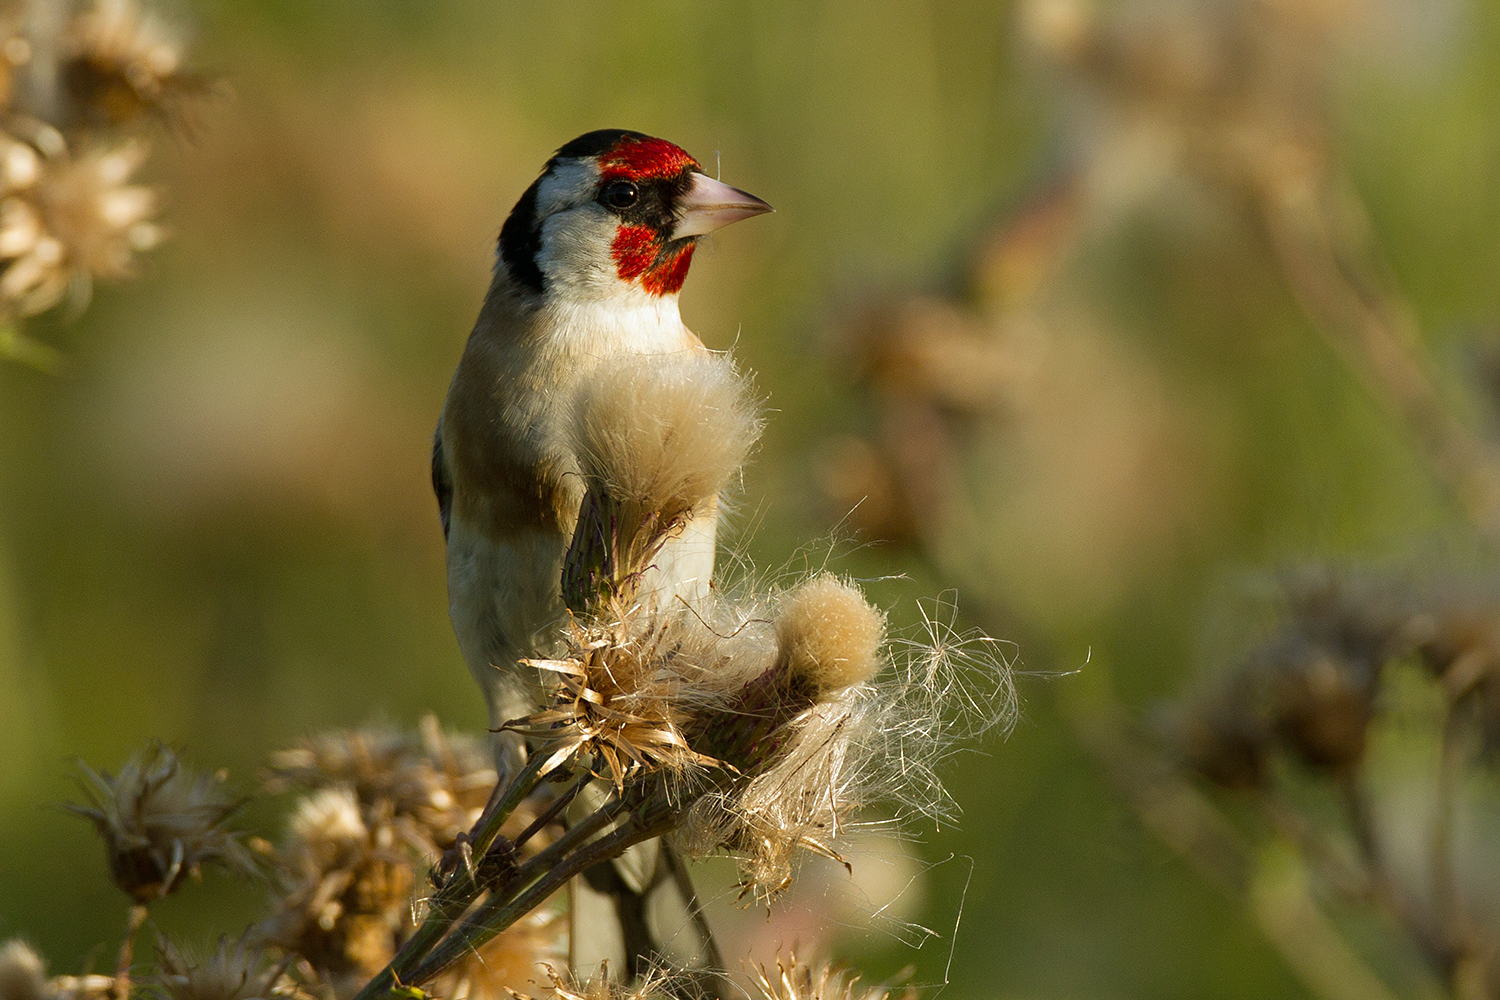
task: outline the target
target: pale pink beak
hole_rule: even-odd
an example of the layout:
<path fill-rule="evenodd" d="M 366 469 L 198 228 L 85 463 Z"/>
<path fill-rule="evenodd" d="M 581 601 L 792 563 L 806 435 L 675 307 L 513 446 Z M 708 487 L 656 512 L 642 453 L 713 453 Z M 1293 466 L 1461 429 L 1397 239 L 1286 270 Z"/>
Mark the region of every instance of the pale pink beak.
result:
<path fill-rule="evenodd" d="M 691 187 L 677 199 L 678 219 L 670 237 L 674 240 L 711 233 L 734 222 L 773 211 L 772 207 L 761 199 L 698 172 L 693 172 Z"/>

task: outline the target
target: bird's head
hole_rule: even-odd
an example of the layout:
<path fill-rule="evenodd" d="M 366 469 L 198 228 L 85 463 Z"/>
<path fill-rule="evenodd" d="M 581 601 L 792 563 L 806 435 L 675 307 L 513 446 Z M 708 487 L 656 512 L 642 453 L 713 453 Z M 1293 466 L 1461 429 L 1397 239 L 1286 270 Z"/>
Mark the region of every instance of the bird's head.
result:
<path fill-rule="evenodd" d="M 598 130 L 581 136 L 561 147 L 517 203 L 504 225 L 499 240 L 499 260 L 514 286 L 532 294 L 594 300 L 643 295 L 656 297 L 676 295 L 685 280 L 697 239 L 735 221 L 773 210 L 762 200 L 707 176 L 693 158 L 675 144 L 629 130 Z"/>

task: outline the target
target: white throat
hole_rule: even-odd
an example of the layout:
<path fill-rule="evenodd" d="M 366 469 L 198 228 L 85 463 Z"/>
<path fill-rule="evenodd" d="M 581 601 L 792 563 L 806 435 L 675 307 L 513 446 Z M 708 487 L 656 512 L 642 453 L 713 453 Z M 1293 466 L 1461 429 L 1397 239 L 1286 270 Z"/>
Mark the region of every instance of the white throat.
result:
<path fill-rule="evenodd" d="M 537 327 L 554 339 L 554 348 L 572 356 L 602 359 L 623 354 L 654 354 L 681 351 L 695 341 L 681 320 L 677 295 L 653 295 L 619 281 L 634 294 L 615 295 L 609 299 L 577 298 L 565 295 L 550 295 L 542 310 L 542 321 Z"/>

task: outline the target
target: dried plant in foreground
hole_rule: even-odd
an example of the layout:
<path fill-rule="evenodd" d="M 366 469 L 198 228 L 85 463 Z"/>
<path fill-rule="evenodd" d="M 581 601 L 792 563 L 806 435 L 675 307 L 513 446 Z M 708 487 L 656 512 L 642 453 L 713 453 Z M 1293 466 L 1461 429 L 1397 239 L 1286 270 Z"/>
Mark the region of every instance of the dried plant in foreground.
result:
<path fill-rule="evenodd" d="M 852 813 L 875 802 L 942 801 L 930 766 L 952 737 L 945 698 L 966 688 L 946 650 L 890 665 L 882 617 L 849 582 L 824 574 L 782 591 L 735 598 L 716 591 L 664 592 L 652 584 L 652 561 L 695 511 L 714 503 L 760 431 L 750 389 L 726 357 L 671 355 L 647 360 L 589 387 L 575 404 L 585 495 L 560 585 L 571 615 L 555 657 L 530 661 L 553 688 L 538 710 L 505 726 L 530 744 L 528 761 L 438 870 L 425 919 L 389 966 L 359 994 L 368 1000 L 407 986 L 422 986 L 514 924 L 577 874 L 665 835 L 689 858 L 724 849 L 741 858 L 744 892 L 768 900 L 790 885 L 798 853 L 808 851 L 837 859 L 839 838 Z M 539 823 L 557 816 L 593 781 L 605 784 L 599 805 L 572 819 L 550 843 L 536 847 L 537 822 L 513 839 L 500 832 L 520 807 L 557 785 L 548 776 L 565 776 L 556 804 L 539 808 Z M 1011 702 L 1004 696 L 982 711 L 967 732 L 1003 720 Z M 1003 660 L 975 658 L 973 664 L 1008 692 Z M 925 698 L 910 698 L 913 683 L 926 684 Z"/>
<path fill-rule="evenodd" d="M 150 154 L 148 133 L 153 120 L 183 122 L 193 101 L 209 90 L 204 78 L 185 72 L 177 32 L 134 0 L 24 0 L 11 4 L 0 24 L 2 48 L 0 102 L 0 357 L 55 371 L 63 361 L 59 352 L 21 333 L 21 322 L 70 299 L 77 310 L 87 303 L 95 279 L 120 280 L 135 276 L 139 256 L 162 242 L 157 190 L 131 181 Z"/>
<path fill-rule="evenodd" d="M 699 352 L 643 359 L 592 380 L 572 405 L 585 497 L 557 585 L 570 616 L 539 658 L 532 710 L 501 728 L 524 749 L 519 770 L 501 779 L 479 743 L 424 720 L 416 734 L 382 726 L 316 736 L 271 757 L 265 790 L 297 793 L 284 837 L 275 845 L 257 839 L 258 866 L 224 823 L 233 809 L 218 780 L 193 777 L 162 747 L 132 760 L 116 777 L 88 771 L 93 804 L 79 807 L 107 840 L 113 870 L 136 902 L 111 992 L 124 1000 L 130 989 L 133 938 L 151 900 L 180 886 L 183 874 L 210 863 L 266 871 L 272 901 L 266 916 L 204 958 L 164 943 L 149 981 L 160 1000 L 249 1000 L 260 997 L 502 1000 L 528 987 L 540 967 L 560 968 L 573 943 L 553 895 L 585 872 L 627 868 L 635 852 L 662 851 L 711 967 L 630 970 L 641 982 L 621 983 L 605 969 L 571 969 L 550 978 L 558 997 L 730 996 L 729 977 L 682 862 L 722 851 L 739 860 L 742 896 L 768 903 L 789 888 L 805 855 L 843 862 L 844 837 L 872 807 L 898 822 L 947 820 L 956 812 L 935 771 L 956 743 L 1010 722 L 1015 706 L 1007 660 L 990 639 L 957 637 L 935 624 L 932 643 L 892 643 L 885 618 L 853 581 L 822 571 L 785 586 L 728 593 L 703 581 L 671 587 L 657 563 L 695 518 L 713 509 L 755 444 L 762 425 L 751 384 L 726 356 Z M 766 997 L 885 998 L 838 972 L 786 968 Z"/>

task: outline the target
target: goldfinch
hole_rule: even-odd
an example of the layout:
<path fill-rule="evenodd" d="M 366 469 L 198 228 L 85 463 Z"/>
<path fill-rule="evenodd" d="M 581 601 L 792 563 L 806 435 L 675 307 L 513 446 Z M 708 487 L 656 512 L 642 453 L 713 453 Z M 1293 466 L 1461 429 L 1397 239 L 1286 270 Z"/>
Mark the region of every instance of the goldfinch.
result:
<path fill-rule="evenodd" d="M 493 280 L 453 378 L 434 441 L 432 475 L 446 540 L 450 615 L 464 659 L 486 696 L 492 729 L 535 709 L 537 672 L 517 662 L 542 652 L 562 617 L 560 572 L 578 513 L 583 490 L 566 428 L 573 396 L 600 368 L 621 357 L 706 349 L 680 318 L 677 301 L 699 238 L 733 222 L 771 211 L 766 202 L 705 175 L 698 162 L 674 144 L 633 131 L 600 129 L 562 145 L 516 204 L 501 229 Z M 574 970 L 586 976 L 602 957 L 632 973 L 662 942 L 652 939 L 652 888 L 685 882 L 669 855 L 651 849 L 590 873 L 588 886 L 574 887 Z M 701 594 L 713 575 L 717 509 L 698 517 L 664 548 L 646 585 L 662 596 Z M 525 759 L 521 738 L 508 733 L 495 737 L 501 781 Z"/>

